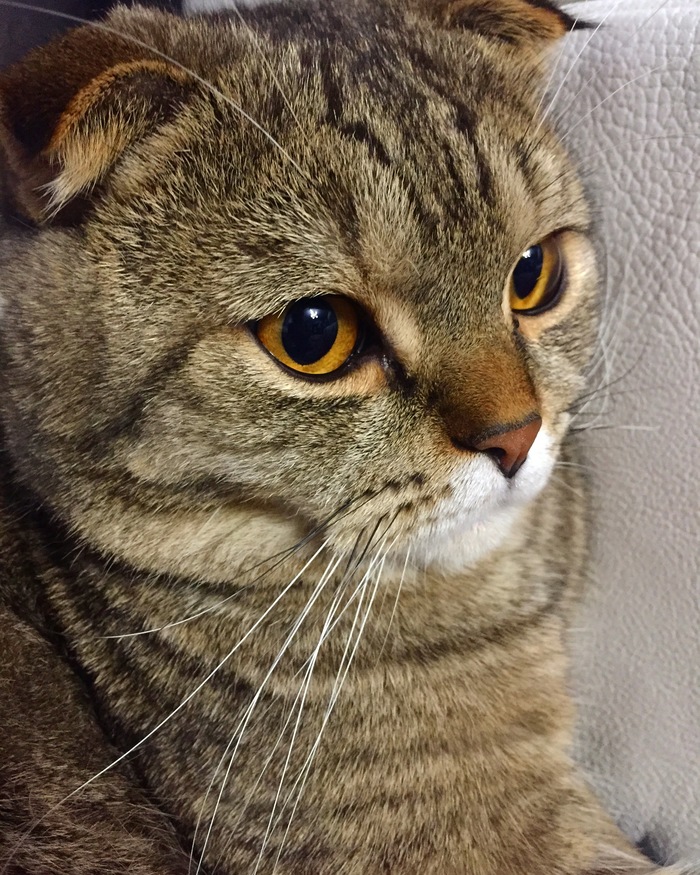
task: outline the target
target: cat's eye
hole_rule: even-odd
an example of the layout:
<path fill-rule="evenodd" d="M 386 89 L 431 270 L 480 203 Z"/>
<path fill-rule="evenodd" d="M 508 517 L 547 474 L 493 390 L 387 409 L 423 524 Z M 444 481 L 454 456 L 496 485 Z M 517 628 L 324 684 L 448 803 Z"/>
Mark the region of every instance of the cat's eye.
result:
<path fill-rule="evenodd" d="M 281 363 L 296 372 L 309 375 L 329 375 L 341 369 L 360 348 L 363 332 L 357 309 L 351 301 L 339 296 L 328 296 L 304 298 L 287 306 L 282 313 L 266 316 L 255 325 L 254 330 L 259 341 L 271 355 Z"/>
<path fill-rule="evenodd" d="M 511 310 L 522 315 L 535 315 L 550 308 L 558 301 L 565 284 L 565 263 L 559 239 L 556 235 L 526 249 L 511 274 L 509 293 Z"/>

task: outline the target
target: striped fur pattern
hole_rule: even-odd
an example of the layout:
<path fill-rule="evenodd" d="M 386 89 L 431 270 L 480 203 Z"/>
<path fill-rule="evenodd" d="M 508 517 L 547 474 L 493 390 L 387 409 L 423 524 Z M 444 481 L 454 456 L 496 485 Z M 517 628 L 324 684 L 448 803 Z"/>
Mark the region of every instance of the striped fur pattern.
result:
<path fill-rule="evenodd" d="M 0 790 L 0 856 L 6 873 L 259 873 L 263 875 L 594 875 L 656 872 L 617 832 L 571 764 L 565 640 L 567 624 L 583 578 L 586 538 L 584 489 L 567 429 L 584 381 L 596 329 L 596 269 L 582 184 L 538 105 L 552 43 L 574 23 L 546 0 L 352 0 L 263 6 L 243 15 L 186 21 L 138 8 L 113 11 L 105 29 L 79 29 L 0 77 L 4 191 L 9 223 L 1 245 L 0 412 L 4 472 L 0 504 L 0 588 L 15 646 L 0 675 L 0 761 L 10 764 Z M 319 290 L 352 298 L 372 316 L 378 346 L 342 379 L 310 383 L 286 373 L 258 347 L 249 324 Z M 503 302 L 509 272 L 527 246 L 562 231 L 567 257 L 567 291 L 555 309 L 517 324 Z M 536 403 L 543 425 L 525 466 L 509 483 L 489 458 L 457 446 L 454 435 L 521 417 Z M 75 738 L 85 738 L 91 754 L 81 761 Z M 52 673 L 51 695 L 42 695 L 42 678 Z"/>

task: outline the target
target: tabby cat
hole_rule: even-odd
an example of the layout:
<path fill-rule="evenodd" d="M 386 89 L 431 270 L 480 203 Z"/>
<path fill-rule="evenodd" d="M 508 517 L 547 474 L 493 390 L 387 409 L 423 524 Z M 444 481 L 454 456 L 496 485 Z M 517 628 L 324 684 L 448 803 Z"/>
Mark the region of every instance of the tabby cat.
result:
<path fill-rule="evenodd" d="M 143 9 L 118 7 L 101 27 L 79 27 L 0 76 L 3 195 L 7 220 L 2 243 L 0 305 L 0 584 L 4 654 L 0 674 L 0 871 L 14 875 L 213 872 L 230 875 L 562 875 L 656 871 L 616 830 L 573 767 L 569 753 L 572 707 L 567 691 L 566 630 L 581 582 L 586 540 L 583 490 L 567 432 L 596 336 L 596 271 L 588 208 L 575 170 L 549 125 L 542 95 L 555 42 L 576 23 L 546 0 L 287 0 L 235 15 L 186 20 Z"/>

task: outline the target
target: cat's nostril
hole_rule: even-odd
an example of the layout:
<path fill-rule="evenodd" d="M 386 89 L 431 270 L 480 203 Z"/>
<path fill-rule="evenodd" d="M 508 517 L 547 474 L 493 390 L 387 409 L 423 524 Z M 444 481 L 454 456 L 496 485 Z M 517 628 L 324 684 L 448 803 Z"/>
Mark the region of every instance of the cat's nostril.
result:
<path fill-rule="evenodd" d="M 506 478 L 512 478 L 524 463 L 541 427 L 542 421 L 540 415 L 532 414 L 526 421 L 517 424 L 498 427 L 475 437 L 467 444 L 459 444 L 463 448 L 484 453 L 494 459 Z"/>
<path fill-rule="evenodd" d="M 485 449 L 483 452 L 494 460 L 501 469 L 503 470 L 507 463 L 505 458 L 507 454 L 503 448 L 497 447 Z"/>

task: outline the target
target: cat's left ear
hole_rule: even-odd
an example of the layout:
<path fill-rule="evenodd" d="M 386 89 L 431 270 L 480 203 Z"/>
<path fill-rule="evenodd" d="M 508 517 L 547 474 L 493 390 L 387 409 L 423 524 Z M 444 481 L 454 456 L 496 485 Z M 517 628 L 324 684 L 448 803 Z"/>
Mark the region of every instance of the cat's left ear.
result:
<path fill-rule="evenodd" d="M 588 26 L 584 22 L 574 19 L 549 0 L 413 0 L 414 7 L 419 6 L 423 12 L 429 14 L 439 25 L 449 28 L 461 28 L 521 49 L 541 53 L 551 43 L 564 36 L 567 31 Z"/>
<path fill-rule="evenodd" d="M 82 27 L 29 54 L 25 59 L 0 74 L 0 166 L 2 170 L 4 194 L 14 212 L 36 223 L 78 221 L 108 173 L 132 145 L 170 117 L 187 96 L 194 83 L 185 72 L 129 40 L 100 28 Z"/>

